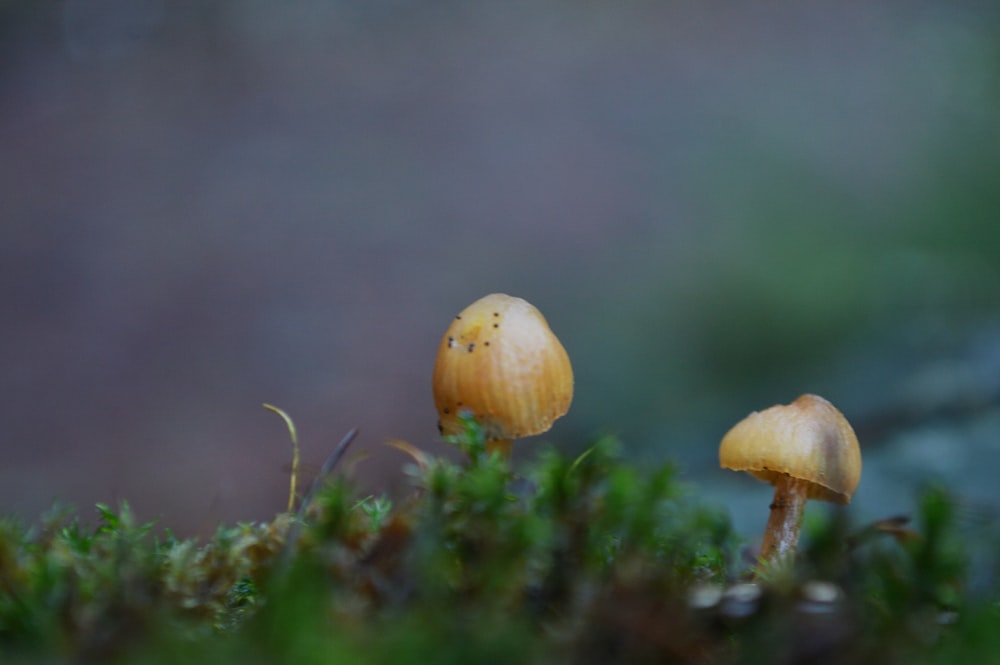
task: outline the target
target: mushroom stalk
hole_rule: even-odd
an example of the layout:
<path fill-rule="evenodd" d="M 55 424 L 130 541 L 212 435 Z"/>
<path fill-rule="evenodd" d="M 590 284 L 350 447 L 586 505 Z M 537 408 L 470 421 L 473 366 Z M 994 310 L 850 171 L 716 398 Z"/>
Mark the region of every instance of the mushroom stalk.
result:
<path fill-rule="evenodd" d="M 808 498 L 809 482 L 795 478 L 783 473 L 775 482 L 775 492 L 761 548 L 761 561 L 765 564 L 777 563 L 795 554 L 806 501 Z"/>
<path fill-rule="evenodd" d="M 499 439 L 497 440 L 488 440 L 485 444 L 486 453 L 489 454 L 497 453 L 501 459 L 506 460 L 510 459 L 512 452 L 513 439 Z"/>

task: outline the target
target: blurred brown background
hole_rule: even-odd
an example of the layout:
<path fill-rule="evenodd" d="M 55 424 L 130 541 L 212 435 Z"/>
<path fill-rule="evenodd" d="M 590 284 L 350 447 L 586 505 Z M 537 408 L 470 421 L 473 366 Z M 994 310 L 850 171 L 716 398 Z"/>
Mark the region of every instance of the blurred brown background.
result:
<path fill-rule="evenodd" d="M 440 453 L 428 378 L 439 337 L 456 311 L 488 291 L 524 296 L 544 312 L 574 360 L 578 394 L 572 410 L 545 438 L 577 451 L 601 430 L 619 433 L 634 461 L 676 459 L 706 501 L 725 506 L 749 533 L 763 525 L 769 489 L 716 467 L 717 440 L 745 413 L 813 391 L 828 397 L 856 424 L 867 461 L 856 510 L 876 518 L 908 509 L 914 486 L 937 478 L 958 488 L 970 504 L 991 512 L 1000 502 L 993 475 L 1000 461 L 1000 18 L 994 3 L 891 3 L 507 2 L 163 0 L 0 1 L 0 479 L 0 512 L 32 517 L 59 498 L 82 506 L 128 498 L 139 514 L 183 532 L 210 532 L 218 521 L 268 519 L 284 507 L 290 452 L 282 422 L 259 406 L 267 400 L 286 409 L 299 425 L 305 462 L 318 465 L 346 429 L 360 427 L 356 476 L 369 491 L 399 488 L 405 457 L 381 444 L 390 435 Z"/>

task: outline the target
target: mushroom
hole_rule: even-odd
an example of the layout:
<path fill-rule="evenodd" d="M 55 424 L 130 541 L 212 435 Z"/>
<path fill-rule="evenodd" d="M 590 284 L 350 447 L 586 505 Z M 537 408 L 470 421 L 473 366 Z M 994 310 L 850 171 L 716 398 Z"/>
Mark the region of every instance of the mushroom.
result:
<path fill-rule="evenodd" d="M 550 429 L 553 422 L 568 411 L 573 395 L 573 373 L 567 353 L 538 309 L 523 299 L 498 293 L 485 296 L 467 307 L 454 319 L 441 340 L 433 372 L 433 394 L 439 418 L 439 429 L 443 435 L 457 434 L 462 428 L 460 414 L 464 411 L 473 416 L 484 431 L 488 452 L 498 451 L 502 456 L 509 456 L 513 439 L 542 433 Z"/>
<path fill-rule="evenodd" d="M 858 441 L 852 427 L 840 411 L 824 398 L 806 393 L 788 405 L 777 405 L 760 412 L 754 412 L 737 424 L 723 437 L 719 451 L 720 467 L 740 471 L 746 471 L 776 488 L 761 548 L 761 560 L 766 564 L 777 562 L 795 553 L 805 502 L 809 499 L 817 499 L 838 504 L 848 504 L 859 482 L 861 473 L 861 456 Z"/>

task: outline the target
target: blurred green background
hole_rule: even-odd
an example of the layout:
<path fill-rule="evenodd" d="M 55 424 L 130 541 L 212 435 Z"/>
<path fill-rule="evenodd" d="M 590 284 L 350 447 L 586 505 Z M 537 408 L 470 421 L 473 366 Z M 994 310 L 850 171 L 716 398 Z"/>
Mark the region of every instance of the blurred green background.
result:
<path fill-rule="evenodd" d="M 726 430 L 749 412 L 813 391 L 833 401 L 857 427 L 866 465 L 855 508 L 866 519 L 909 511 L 915 486 L 940 479 L 959 491 L 973 516 L 994 515 L 1000 499 L 1000 201 L 1000 11 L 991 3 L 876 2 L 872 3 L 508 2 L 161 0 L 0 1 L 0 429 L 0 512 L 33 516 L 58 498 L 81 504 L 129 498 L 138 513 L 184 532 L 210 532 L 219 520 L 268 519 L 284 507 L 290 453 L 282 424 L 259 403 L 277 403 L 296 418 L 307 462 L 318 465 L 347 428 L 361 427 L 353 471 L 367 488 L 399 491 L 404 457 L 381 442 L 394 436 L 439 453 L 429 381 L 437 341 L 453 315 L 482 294 L 503 290 L 538 305 L 571 354 L 577 381 L 574 408 L 543 438 L 577 450 L 601 430 L 618 433 L 637 463 L 675 458 L 707 502 L 725 506 L 749 536 L 762 529 L 770 489 L 717 466 L 717 443 Z"/>

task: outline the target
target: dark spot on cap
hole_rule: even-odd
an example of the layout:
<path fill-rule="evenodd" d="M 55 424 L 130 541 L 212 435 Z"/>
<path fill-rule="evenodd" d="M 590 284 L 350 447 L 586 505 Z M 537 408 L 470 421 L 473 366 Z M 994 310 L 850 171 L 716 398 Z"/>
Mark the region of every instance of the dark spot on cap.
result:
<path fill-rule="evenodd" d="M 470 343 L 467 348 L 470 353 L 474 350 L 475 343 Z"/>
<path fill-rule="evenodd" d="M 449 348 L 453 347 L 454 345 L 454 337 L 450 336 L 449 336 L 448 340 L 448 344 Z"/>
<path fill-rule="evenodd" d="M 461 315 L 456 315 L 456 320 L 461 320 Z"/>
<path fill-rule="evenodd" d="M 499 324 L 495 323 L 493 325 L 494 328 L 498 328 L 499 326 Z"/>
<path fill-rule="evenodd" d="M 490 341 L 485 341 L 484 344 L 486 346 L 490 346 Z"/>
<path fill-rule="evenodd" d="M 451 412 L 449 408 L 446 407 L 442 409 L 442 410 L 444 414 L 450 414 Z"/>
<path fill-rule="evenodd" d="M 497 312 L 493 312 L 493 316 L 496 317 L 500 316 L 499 315 L 499 313 Z"/>
<path fill-rule="evenodd" d="M 463 406 L 463 402 L 460 401 L 456 403 L 456 406 L 460 408 L 461 407 Z"/>
<path fill-rule="evenodd" d="M 443 434 L 443 426 L 440 420 L 438 420 L 437 425 L 437 429 L 438 427 L 439 434 Z"/>

